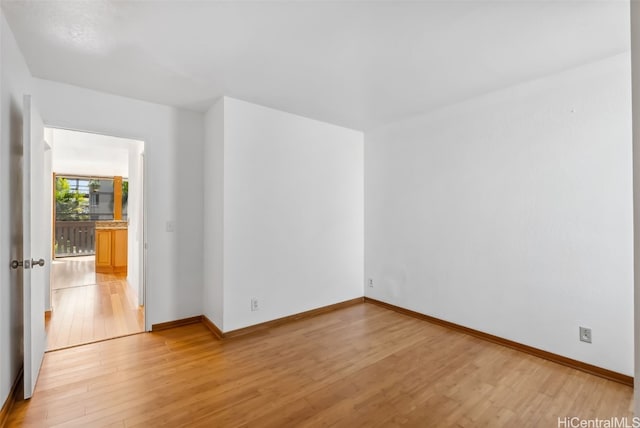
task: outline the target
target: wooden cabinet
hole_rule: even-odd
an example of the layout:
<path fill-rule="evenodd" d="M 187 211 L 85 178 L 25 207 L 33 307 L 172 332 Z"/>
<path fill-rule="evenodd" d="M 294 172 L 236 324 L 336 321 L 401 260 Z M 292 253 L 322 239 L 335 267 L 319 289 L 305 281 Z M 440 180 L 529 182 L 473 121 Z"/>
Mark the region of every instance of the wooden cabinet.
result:
<path fill-rule="evenodd" d="M 127 264 L 128 254 L 127 250 L 128 244 L 128 230 L 125 228 L 100 228 L 96 227 L 96 244 L 95 265 L 97 273 L 127 273 Z"/>
<path fill-rule="evenodd" d="M 112 264 L 114 272 L 123 273 L 127 273 L 127 266 L 128 254 L 127 250 L 128 238 L 128 229 L 117 229 L 112 231 Z"/>
<path fill-rule="evenodd" d="M 100 229 L 96 229 L 96 239 L 95 243 L 96 247 L 95 252 L 95 260 L 96 272 L 104 273 L 111 272 L 112 260 L 112 230 L 106 229 L 102 230 Z"/>

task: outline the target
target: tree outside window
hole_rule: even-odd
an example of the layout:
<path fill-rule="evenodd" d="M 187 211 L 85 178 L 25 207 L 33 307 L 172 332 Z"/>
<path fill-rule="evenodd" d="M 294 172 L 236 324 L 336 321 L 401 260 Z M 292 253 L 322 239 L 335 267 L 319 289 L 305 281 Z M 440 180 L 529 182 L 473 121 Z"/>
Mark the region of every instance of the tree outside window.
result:
<path fill-rule="evenodd" d="M 56 205 L 56 220 L 63 221 L 80 221 L 89 219 L 88 211 L 89 207 L 89 199 L 87 194 L 82 192 L 81 180 L 73 180 L 63 177 L 56 177 L 56 189 L 55 193 Z"/>

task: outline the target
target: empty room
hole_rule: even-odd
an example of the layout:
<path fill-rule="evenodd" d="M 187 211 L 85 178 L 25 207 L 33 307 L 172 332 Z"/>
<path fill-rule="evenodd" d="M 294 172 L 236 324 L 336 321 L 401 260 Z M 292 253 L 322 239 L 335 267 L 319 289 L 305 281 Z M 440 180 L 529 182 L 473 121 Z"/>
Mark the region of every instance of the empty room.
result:
<path fill-rule="evenodd" d="M 640 426 L 640 401 L 633 393 L 639 365 L 640 246 L 640 7 L 634 0 L 533 1 L 222 1 L 0 0 L 0 426 L 351 427 L 571 427 Z"/>

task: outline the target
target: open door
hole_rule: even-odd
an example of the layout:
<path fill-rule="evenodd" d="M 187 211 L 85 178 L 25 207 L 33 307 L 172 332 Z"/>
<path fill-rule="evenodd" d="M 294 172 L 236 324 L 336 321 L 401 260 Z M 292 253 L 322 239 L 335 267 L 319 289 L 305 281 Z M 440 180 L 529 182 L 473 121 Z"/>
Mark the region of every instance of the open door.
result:
<path fill-rule="evenodd" d="M 44 355 L 46 342 L 45 323 L 45 291 L 49 286 L 49 279 L 43 266 L 48 259 L 47 248 L 49 237 L 47 233 L 48 211 L 45 207 L 45 193 L 50 189 L 45 189 L 44 164 L 44 153 L 45 149 L 43 121 L 32 103 L 31 95 L 25 95 L 23 109 L 23 261 L 21 262 L 23 270 L 24 328 L 24 396 L 27 400 L 33 394 Z"/>

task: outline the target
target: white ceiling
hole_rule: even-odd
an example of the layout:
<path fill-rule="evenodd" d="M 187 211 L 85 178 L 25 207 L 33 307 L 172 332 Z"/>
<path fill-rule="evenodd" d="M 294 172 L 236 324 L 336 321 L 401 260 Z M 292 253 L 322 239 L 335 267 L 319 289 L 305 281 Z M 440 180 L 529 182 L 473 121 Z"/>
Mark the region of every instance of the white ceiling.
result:
<path fill-rule="evenodd" d="M 629 50 L 629 2 L 620 0 L 598 1 L 410 1 L 290 1 L 286 2 L 154 1 L 2 1 L 2 7 L 34 76 L 159 103 L 205 111 L 222 94 L 364 131 L 379 124 L 603 58 Z"/>
<path fill-rule="evenodd" d="M 118 176 L 129 177 L 129 156 L 130 152 L 135 154 L 143 152 L 143 143 L 139 141 L 90 133 L 58 129 L 47 128 L 45 137 L 52 147 L 52 171 L 58 174 L 90 176 Z"/>

